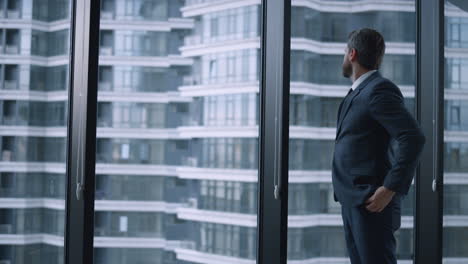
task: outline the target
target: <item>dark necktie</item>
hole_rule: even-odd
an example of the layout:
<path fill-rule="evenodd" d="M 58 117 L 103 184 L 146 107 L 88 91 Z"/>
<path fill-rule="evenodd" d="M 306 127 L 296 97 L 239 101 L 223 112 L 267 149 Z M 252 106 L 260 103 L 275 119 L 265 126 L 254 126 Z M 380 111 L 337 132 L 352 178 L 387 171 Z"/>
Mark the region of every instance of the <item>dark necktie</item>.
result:
<path fill-rule="evenodd" d="M 337 120 L 338 123 L 341 117 L 341 112 L 345 103 L 345 102 L 347 98 L 353 91 L 353 90 L 354 89 L 350 88 L 347 94 L 342 101 L 339 107 L 338 115 Z"/>

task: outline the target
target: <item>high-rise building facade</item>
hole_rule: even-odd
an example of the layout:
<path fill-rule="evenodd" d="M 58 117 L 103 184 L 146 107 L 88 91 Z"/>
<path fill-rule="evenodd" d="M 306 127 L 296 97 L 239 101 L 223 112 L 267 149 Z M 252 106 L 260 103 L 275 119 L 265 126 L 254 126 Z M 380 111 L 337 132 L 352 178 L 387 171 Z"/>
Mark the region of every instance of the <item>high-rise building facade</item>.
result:
<path fill-rule="evenodd" d="M 97 125 L 94 259 L 96 264 L 152 263 L 157 264 L 255 264 L 257 245 L 258 143 L 260 71 L 261 0 L 101 0 Z M 65 175 L 69 72 L 71 0 L 0 0 L 0 264 L 63 264 L 66 180 Z M 288 263 L 348 263 L 339 206 L 333 199 L 331 183 L 331 164 L 338 106 L 352 83 L 341 75 L 341 66 L 348 33 L 356 28 L 371 27 L 381 31 L 388 46 L 380 72 L 400 87 L 406 98 L 406 106 L 414 113 L 416 69 L 415 41 L 416 33 L 415 2 L 411 0 L 334 0 L 293 0 L 292 4 L 290 73 L 291 83 L 290 109 Z M 468 208 L 465 192 L 467 188 L 466 108 L 467 92 L 465 50 L 467 46 L 468 22 L 466 13 L 448 3 L 446 17 L 446 143 L 444 151 L 446 179 L 444 260 L 448 263 L 468 263 L 468 246 L 458 241 L 468 241 Z M 413 187 L 403 204 L 402 228 L 398 232 L 398 257 L 401 263 L 410 263 L 413 255 Z"/>

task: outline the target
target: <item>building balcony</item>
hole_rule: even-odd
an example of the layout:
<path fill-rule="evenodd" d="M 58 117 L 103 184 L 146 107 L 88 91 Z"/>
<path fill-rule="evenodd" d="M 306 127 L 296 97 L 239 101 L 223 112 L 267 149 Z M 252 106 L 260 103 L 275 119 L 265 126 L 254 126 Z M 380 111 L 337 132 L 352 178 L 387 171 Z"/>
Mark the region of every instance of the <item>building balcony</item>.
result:
<path fill-rule="evenodd" d="M 256 169 L 230 169 L 208 168 L 197 167 L 199 161 L 197 157 L 186 157 L 183 161 L 181 166 L 154 165 L 148 164 L 120 164 L 96 163 L 96 174 L 123 175 L 145 175 L 159 177 L 159 176 L 176 177 L 183 179 L 216 180 L 225 181 L 258 182 L 258 173 Z M 65 163 L 39 162 L 22 162 L 0 161 L 0 172 L 62 173 L 61 174 L 65 173 Z M 289 170 L 289 183 L 331 183 L 331 171 L 327 170 Z M 468 173 L 456 172 L 444 172 L 444 183 L 453 185 L 462 184 L 468 184 Z"/>
<path fill-rule="evenodd" d="M 101 15 L 100 30 L 135 30 L 150 31 L 169 32 L 174 30 L 185 29 L 192 29 L 194 26 L 194 20 L 187 18 L 170 18 L 165 21 L 137 20 L 121 20 L 117 19 L 111 12 L 104 18 L 102 12 Z"/>
<path fill-rule="evenodd" d="M 98 87 L 99 91 L 111 91 L 112 89 L 112 83 L 107 81 L 101 81 L 98 83 Z"/>
<path fill-rule="evenodd" d="M 163 249 L 167 247 L 167 243 L 168 241 L 162 238 L 145 238 L 123 237 L 96 236 L 94 238 L 94 247 L 97 248 L 146 248 Z"/>
<path fill-rule="evenodd" d="M 186 36 L 184 39 L 184 45 L 187 46 L 191 46 L 205 44 L 205 45 L 217 43 L 237 40 L 248 39 L 258 37 L 260 37 L 260 32 L 257 31 L 252 29 L 252 31 L 237 32 L 231 33 L 223 33 L 219 35 L 215 36 L 211 36 L 203 37 L 199 35 L 194 35 Z"/>
<path fill-rule="evenodd" d="M 13 225 L 11 224 L 0 224 L 0 234 L 12 234 L 13 232 Z"/>
<path fill-rule="evenodd" d="M 101 20 L 110 20 L 114 19 L 114 11 L 109 11 L 101 10 L 101 14 L 100 16 Z"/>
<path fill-rule="evenodd" d="M 97 138 L 130 138 L 135 139 L 139 138 L 144 139 L 180 139 L 181 137 L 177 130 L 178 129 L 164 128 L 120 128 L 102 127 L 98 127 L 97 130 Z"/>
<path fill-rule="evenodd" d="M 222 0 L 186 0 L 186 1 L 185 5 L 187 6 L 203 4 L 210 3 L 216 3 L 214 2 L 224 1 Z"/>
<path fill-rule="evenodd" d="M 226 181 L 254 182 L 258 182 L 258 174 L 257 170 L 251 169 L 229 169 L 209 168 L 205 168 L 184 166 L 180 166 L 176 168 L 176 174 L 178 178 L 185 179 L 211 180 Z M 185 159 L 184 163 L 189 163 L 196 164 L 199 162 L 193 157 Z"/>
<path fill-rule="evenodd" d="M 337 55 L 343 55 L 344 51 L 346 47 L 346 43 L 328 42 L 320 41 L 304 38 L 291 38 L 291 50 L 299 50 L 308 51 L 312 53 L 318 54 Z M 386 46 L 385 54 L 391 54 L 414 55 L 415 53 L 415 47 L 414 43 L 410 43 L 388 42 Z"/>
<path fill-rule="evenodd" d="M 3 89 L 10 90 L 17 90 L 19 86 L 19 85 L 18 81 L 14 80 L 5 80 L 4 82 Z"/>
<path fill-rule="evenodd" d="M 155 67 L 168 68 L 174 66 L 191 66 L 193 63 L 193 59 L 189 58 L 184 58 L 178 55 L 156 56 L 130 56 L 108 55 L 101 55 L 99 59 L 99 64 L 102 66 L 108 65 L 111 66 L 115 65 L 128 66 L 142 66 Z"/>
<path fill-rule="evenodd" d="M 43 244 L 60 247 L 64 247 L 64 237 L 55 235 L 47 234 L 2 234 L 0 237 L 0 245 L 22 245 L 39 244 Z"/>
<path fill-rule="evenodd" d="M 349 86 L 343 85 L 335 85 L 315 83 L 305 82 L 298 82 L 292 81 L 290 84 L 290 93 L 293 94 L 304 95 L 308 95 L 320 97 L 338 97 L 343 98 L 346 94 L 349 89 Z M 398 85 L 404 97 L 414 98 L 415 93 L 415 87 L 408 85 Z"/>
<path fill-rule="evenodd" d="M 348 13 L 354 13 L 372 11 L 388 11 L 411 12 L 415 12 L 415 6 L 414 1 L 408 0 L 389 0 L 385 1 L 377 0 L 364 1 L 366 2 L 351 0 L 353 1 L 345 1 L 337 0 L 333 1 L 321 0 L 292 0 L 292 6 L 303 7 L 325 12 Z M 260 5 L 261 1 L 257 0 L 192 0 L 186 2 L 186 5 L 181 9 L 183 17 L 192 17 L 214 12 L 246 6 L 253 5 Z"/>
<path fill-rule="evenodd" d="M 33 55 L 15 54 L 2 54 L 0 56 L 4 64 L 25 65 L 49 66 L 55 66 L 68 65 L 70 64 L 69 60 L 69 56 L 64 54 L 65 55 L 49 56 L 51 57 Z M 28 85 L 24 90 L 29 88 Z"/>
<path fill-rule="evenodd" d="M 58 173 L 65 174 L 65 163 L 45 162 L 27 162 L 5 161 L 0 161 L 0 172 L 29 172 L 33 173 L 36 172 L 41 173 L 39 172 L 50 173 Z"/>
<path fill-rule="evenodd" d="M 113 55 L 113 47 L 104 46 L 100 46 L 99 52 L 100 56 L 109 56 Z"/>
<path fill-rule="evenodd" d="M 0 136 L 13 136 L 36 137 L 67 137 L 67 130 L 65 126 L 61 127 L 45 127 L 33 126 L 1 125 L 0 128 Z"/>
<path fill-rule="evenodd" d="M 260 49 L 260 37 L 248 37 L 250 38 L 221 41 L 213 43 L 202 43 L 194 45 L 185 45 L 179 48 L 182 57 L 194 57 L 216 53 L 238 50 L 253 49 Z"/>
<path fill-rule="evenodd" d="M 5 53 L 8 54 L 19 54 L 19 46 L 15 45 L 6 45 L 5 49 Z"/>
<path fill-rule="evenodd" d="M 217 95 L 231 94 L 246 93 L 259 93 L 259 81 L 248 81 L 246 82 L 232 82 L 234 83 L 223 82 L 212 84 L 195 84 L 196 82 L 193 82 L 193 85 L 184 85 L 178 88 L 181 96 L 186 97 L 208 96 Z M 198 81 L 202 77 L 196 77 Z M 187 84 L 189 79 L 187 76 Z"/>
<path fill-rule="evenodd" d="M 177 259 L 189 262 L 197 263 L 210 264 L 221 264 L 219 263 L 228 264 L 254 264 L 257 262 L 252 259 L 244 259 L 242 258 L 218 255 L 210 253 L 198 251 L 194 249 L 186 248 L 176 248 L 175 251 Z"/>
<path fill-rule="evenodd" d="M 410 12 L 415 12 L 415 5 L 414 1 L 408 0 L 388 0 L 382 1 L 380 0 L 360 1 L 353 0 L 349 1 L 344 1 L 310 0 L 292 0 L 292 6 L 297 6 L 304 7 L 324 12 L 349 13 L 353 13 L 373 11 L 387 11 Z"/>
<path fill-rule="evenodd" d="M 185 206 L 185 204 L 175 203 L 170 203 L 163 201 L 139 201 L 117 200 L 95 200 L 95 211 L 111 211 L 118 212 L 116 211 L 133 212 L 161 212 L 169 214 L 175 214 L 178 208 Z"/>
<path fill-rule="evenodd" d="M 198 76 L 183 76 L 183 85 L 186 86 L 192 86 L 201 84 L 201 76 L 197 75 Z"/>
<path fill-rule="evenodd" d="M 186 126 L 184 127 L 178 127 L 177 130 L 178 134 L 178 138 L 182 139 L 201 138 L 218 138 L 216 137 L 225 138 L 233 137 L 238 138 L 254 138 L 258 137 L 258 126 Z"/>
<path fill-rule="evenodd" d="M 1 89 L 3 87 L 0 87 L 0 97 L 3 100 L 34 101 L 49 102 L 53 102 L 68 101 L 68 91 L 64 89 L 65 90 L 59 91 L 35 91 L 27 89 Z M 31 87 L 26 87 L 29 88 Z"/>
<path fill-rule="evenodd" d="M 260 5 L 262 1 L 258 0 L 194 0 L 190 1 L 187 1 L 185 6 L 181 8 L 182 17 L 193 17 L 202 15 L 214 12 L 218 12 L 220 11 L 233 9 L 246 6 L 255 5 Z"/>
<path fill-rule="evenodd" d="M 8 15 L 6 17 L 10 19 L 19 19 L 20 17 L 20 11 L 18 10 L 7 10 L 6 14 Z"/>
<path fill-rule="evenodd" d="M 179 92 L 172 91 L 164 92 L 151 92 L 139 91 L 135 86 L 135 90 L 127 91 L 119 91 L 121 90 L 114 91 L 116 88 L 113 86 L 105 86 L 105 89 L 111 89 L 109 90 L 101 90 L 101 86 L 98 86 L 99 91 L 98 94 L 98 102 L 124 102 L 147 103 L 167 103 L 174 102 L 187 103 L 192 101 L 192 97 L 182 97 Z"/>

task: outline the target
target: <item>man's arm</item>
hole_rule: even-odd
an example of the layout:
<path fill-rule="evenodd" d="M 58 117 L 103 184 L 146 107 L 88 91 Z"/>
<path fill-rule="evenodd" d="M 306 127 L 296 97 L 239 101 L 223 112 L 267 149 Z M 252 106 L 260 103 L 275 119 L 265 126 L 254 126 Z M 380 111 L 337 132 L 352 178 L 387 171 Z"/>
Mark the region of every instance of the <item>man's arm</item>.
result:
<path fill-rule="evenodd" d="M 409 191 L 416 167 L 425 142 L 425 138 L 417 122 L 404 106 L 403 97 L 397 86 L 388 81 L 384 81 L 375 88 L 370 97 L 369 106 L 370 115 L 383 127 L 396 142 L 399 147 L 395 158 L 395 162 L 386 176 L 385 176 L 383 185 L 385 188 L 400 194 L 406 195 Z"/>

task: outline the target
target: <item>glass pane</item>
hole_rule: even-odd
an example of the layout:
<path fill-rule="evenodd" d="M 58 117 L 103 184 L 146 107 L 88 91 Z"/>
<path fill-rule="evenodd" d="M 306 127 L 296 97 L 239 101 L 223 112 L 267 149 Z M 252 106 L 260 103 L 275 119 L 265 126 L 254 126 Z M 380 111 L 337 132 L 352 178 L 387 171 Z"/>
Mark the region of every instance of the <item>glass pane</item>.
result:
<path fill-rule="evenodd" d="M 181 0 L 102 0 L 101 11 L 98 105 L 97 118 L 97 146 L 94 256 L 96 264 L 131 264 L 135 263 L 170 264 L 215 263 L 256 263 L 256 217 L 257 209 L 259 52 L 260 40 L 259 21 L 260 7 L 258 3 L 241 3 L 235 8 L 217 5 L 211 1 L 203 3 L 192 3 Z"/>
<path fill-rule="evenodd" d="M 66 166 L 68 85 L 70 21 L 71 0 L 40 1 L 36 0 L 2 0 L 0 4 L 0 182 L 0 264 L 35 264 L 44 263 L 57 264 L 64 262 L 64 241 L 66 182 L 65 170 Z"/>
<path fill-rule="evenodd" d="M 444 212 L 443 263 L 468 263 L 468 145 L 468 60 L 467 56 L 468 42 L 468 3 L 464 1 L 446 1 L 445 6 L 445 105 L 444 163 Z"/>
<path fill-rule="evenodd" d="M 291 39 L 290 128 L 289 154 L 288 259 L 290 263 L 350 263 L 346 242 L 340 204 L 335 202 L 332 184 L 332 159 L 334 154 L 338 109 L 352 84 L 350 79 L 343 77 L 342 68 L 344 51 L 347 46 L 348 35 L 351 31 L 366 27 L 375 29 L 383 35 L 386 45 L 386 51 L 379 71 L 382 76 L 394 82 L 400 89 L 405 99 L 405 107 L 414 114 L 415 56 L 416 22 L 414 1 L 374 1 L 345 0 L 341 1 L 319 1 L 313 4 L 297 1 L 292 3 Z M 411 263 L 413 254 L 413 186 L 403 199 L 401 207 L 401 228 L 394 234 L 397 241 L 397 257 L 399 262 Z M 373 140 L 369 136 L 363 144 L 368 144 Z M 377 182 L 374 187 L 380 186 Z"/>

